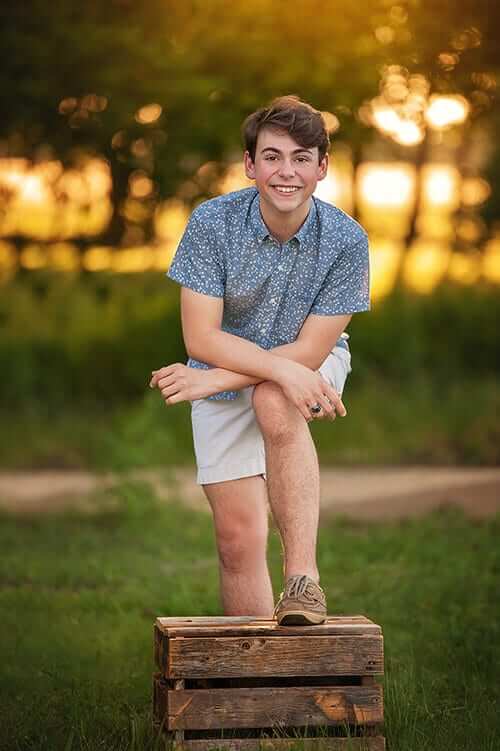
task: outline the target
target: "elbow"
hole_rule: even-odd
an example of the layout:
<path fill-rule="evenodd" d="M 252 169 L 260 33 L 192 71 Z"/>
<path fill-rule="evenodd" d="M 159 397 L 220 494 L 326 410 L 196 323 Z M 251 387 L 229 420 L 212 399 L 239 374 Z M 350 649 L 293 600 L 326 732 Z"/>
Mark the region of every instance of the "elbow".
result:
<path fill-rule="evenodd" d="M 210 330 L 198 332 L 194 335 L 184 336 L 184 346 L 189 357 L 199 361 L 204 361 L 208 356 L 207 348 L 211 332 Z"/>

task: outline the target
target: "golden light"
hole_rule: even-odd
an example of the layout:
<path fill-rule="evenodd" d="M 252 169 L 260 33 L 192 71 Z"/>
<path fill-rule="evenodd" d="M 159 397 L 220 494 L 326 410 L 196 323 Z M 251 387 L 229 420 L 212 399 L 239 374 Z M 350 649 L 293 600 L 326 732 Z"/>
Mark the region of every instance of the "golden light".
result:
<path fill-rule="evenodd" d="M 375 29 L 374 33 L 377 40 L 382 44 L 390 44 L 394 39 L 395 35 L 395 31 L 392 27 L 388 26 L 380 26 Z"/>
<path fill-rule="evenodd" d="M 137 223 L 142 223 L 148 220 L 152 212 L 152 208 L 143 202 L 133 198 L 128 198 L 123 201 L 120 211 L 123 216 L 129 221 Z"/>
<path fill-rule="evenodd" d="M 314 192 L 314 196 L 324 201 L 334 205 L 349 213 L 353 212 L 353 167 L 351 159 L 347 154 L 337 152 L 333 154 L 328 167 L 327 175 L 323 180 L 319 181 Z"/>
<path fill-rule="evenodd" d="M 335 132 L 340 128 L 340 123 L 336 115 L 328 111 L 322 111 L 321 114 L 324 120 L 326 129 L 329 133 Z"/>
<path fill-rule="evenodd" d="M 371 124 L 381 131 L 389 135 L 397 142 L 403 145 L 412 146 L 421 142 L 424 137 L 424 132 L 418 122 L 421 109 L 421 105 L 416 97 L 412 95 L 411 101 L 408 96 L 408 104 L 397 108 L 393 107 L 382 97 L 377 97 L 372 100 L 368 118 Z M 398 110 L 401 110 L 405 116 L 402 116 Z"/>
<path fill-rule="evenodd" d="M 476 251 L 472 253 L 452 252 L 447 274 L 448 278 L 456 282 L 466 285 L 474 284 L 479 278 L 481 274 L 481 268 L 482 258 L 480 253 Z"/>
<path fill-rule="evenodd" d="M 105 110 L 107 106 L 108 102 L 107 97 L 98 95 L 93 93 L 83 96 L 80 102 L 80 106 L 84 109 L 94 112 L 101 112 Z"/>
<path fill-rule="evenodd" d="M 473 215 L 465 216 L 458 222 L 456 229 L 457 238 L 468 244 L 477 244 L 486 232 L 486 227 L 484 221 L 479 216 Z"/>
<path fill-rule="evenodd" d="M 465 121 L 470 111 L 470 105 L 465 97 L 458 95 L 448 96 L 434 95 L 430 97 L 429 104 L 425 113 L 425 118 L 429 126 L 437 130 L 447 128 Z"/>
<path fill-rule="evenodd" d="M 69 97 L 60 101 L 58 109 L 59 113 L 66 115 L 71 113 L 75 110 L 78 105 L 78 100 L 74 97 Z"/>
<path fill-rule="evenodd" d="M 32 243 L 32 244 L 25 245 L 20 254 L 20 263 L 22 267 L 32 270 L 42 268 L 47 265 L 47 255 L 45 249 L 38 244 Z"/>
<path fill-rule="evenodd" d="M 153 259 L 151 268 L 155 270 L 164 271 L 164 272 L 168 270 L 175 254 L 176 248 L 176 243 L 166 242 L 156 245 L 153 249 Z"/>
<path fill-rule="evenodd" d="M 218 184 L 218 190 L 224 194 L 250 186 L 254 184 L 254 181 L 246 178 L 243 161 L 230 164 L 224 175 Z"/>
<path fill-rule="evenodd" d="M 410 288 L 422 294 L 429 294 L 444 277 L 447 271 L 452 253 L 450 245 L 429 239 L 419 239 L 414 241 L 408 250 L 404 259 L 402 277 L 405 284 Z"/>
<path fill-rule="evenodd" d="M 48 190 L 40 176 L 35 174 L 26 175 L 20 186 L 18 199 L 26 203 L 37 204 L 42 203 L 48 199 Z"/>
<path fill-rule="evenodd" d="M 392 135 L 395 141 L 401 144 L 401 145 L 412 146 L 416 145 L 422 142 L 424 138 L 424 132 L 417 123 L 411 120 L 401 120 L 399 126 Z"/>
<path fill-rule="evenodd" d="M 60 177 L 57 183 L 57 188 L 59 192 L 67 195 L 70 200 L 80 204 L 87 203 L 90 199 L 90 194 L 88 185 L 81 171 L 74 169 L 67 169 Z"/>
<path fill-rule="evenodd" d="M 82 174 L 87 186 L 89 193 L 89 197 L 91 201 L 98 201 L 110 193 L 112 186 L 112 182 L 110 166 L 104 159 L 91 158 L 82 168 Z"/>
<path fill-rule="evenodd" d="M 151 143 L 148 139 L 140 138 L 136 139 L 131 143 L 130 150 L 134 156 L 140 159 L 146 158 L 150 155 L 152 148 Z"/>
<path fill-rule="evenodd" d="M 482 268 L 482 274 L 485 279 L 496 284 L 500 284 L 500 233 L 499 233 L 486 243 L 483 251 Z"/>
<path fill-rule="evenodd" d="M 467 178 L 463 179 L 462 184 L 461 200 L 464 205 L 470 207 L 479 205 L 485 202 L 491 195 L 491 187 L 487 180 L 477 177 L 472 178 Z"/>
<path fill-rule="evenodd" d="M 80 257 L 77 248 L 70 243 L 64 242 L 51 244 L 47 248 L 47 255 L 48 265 L 57 270 L 62 271 L 76 271 L 80 269 Z"/>
<path fill-rule="evenodd" d="M 460 174 L 457 168 L 450 164 L 442 163 L 432 163 L 423 166 L 421 169 L 422 193 L 421 198 L 423 207 L 437 207 L 451 211 L 456 209 L 460 204 Z"/>
<path fill-rule="evenodd" d="M 371 162 L 365 162 L 358 167 L 356 178 L 356 202 L 359 210 L 360 220 L 372 236 L 391 238 L 393 240 L 402 240 L 408 234 L 415 198 L 415 189 L 416 169 L 415 165 L 404 162 L 391 162 L 387 163 Z"/>
<path fill-rule="evenodd" d="M 82 266 L 85 270 L 97 272 L 109 269 L 111 266 L 111 260 L 113 252 L 112 248 L 108 246 L 93 246 L 84 253 L 82 259 Z"/>
<path fill-rule="evenodd" d="M 129 189 L 132 196 L 139 199 L 145 198 L 153 192 L 154 184 L 151 178 L 147 174 L 142 171 L 134 171 L 129 178 Z"/>
<path fill-rule="evenodd" d="M 151 268 L 154 260 L 154 256 L 151 247 L 147 246 L 127 248 L 114 251 L 111 258 L 111 269 L 116 272 L 121 273 L 134 273 L 146 271 Z"/>
<path fill-rule="evenodd" d="M 377 208 L 399 208 L 408 206 L 414 201 L 415 173 L 415 166 L 408 163 L 400 162 L 383 163 L 365 162 L 358 167 L 357 174 L 357 196 L 359 202 Z"/>
<path fill-rule="evenodd" d="M 6 187 L 12 191 L 18 192 L 25 180 L 28 163 L 26 159 L 16 159 L 2 159 L 0 162 L 0 185 Z"/>
<path fill-rule="evenodd" d="M 100 201 L 92 203 L 88 210 L 79 212 L 77 223 L 80 228 L 79 232 L 87 237 L 92 236 L 96 236 L 102 233 L 108 225 L 112 217 L 113 211 L 113 204 L 108 196 Z"/>
<path fill-rule="evenodd" d="M 155 235 L 162 241 L 166 241 L 177 242 L 181 238 L 187 223 L 190 213 L 186 204 L 178 199 L 173 198 L 165 201 L 156 207 L 154 218 Z"/>
<path fill-rule="evenodd" d="M 389 294 L 392 290 L 394 286 L 404 252 L 404 243 L 378 238 L 370 241 L 370 294 L 372 301 L 376 302 Z"/>
<path fill-rule="evenodd" d="M 379 130 L 381 130 L 390 134 L 397 131 L 400 123 L 400 118 L 394 109 L 388 105 L 380 104 L 377 99 L 372 104 L 373 108 L 372 117 L 373 122 Z"/>
<path fill-rule="evenodd" d="M 162 113 L 162 106 L 156 103 L 152 103 L 142 107 L 136 112 L 135 117 L 136 121 L 142 124 L 148 124 L 154 122 L 158 120 Z"/>
<path fill-rule="evenodd" d="M 419 212 L 416 218 L 416 229 L 419 236 L 423 238 L 449 243 L 453 241 L 455 234 L 455 229 L 451 213 L 442 210 L 434 207 L 426 207 Z"/>

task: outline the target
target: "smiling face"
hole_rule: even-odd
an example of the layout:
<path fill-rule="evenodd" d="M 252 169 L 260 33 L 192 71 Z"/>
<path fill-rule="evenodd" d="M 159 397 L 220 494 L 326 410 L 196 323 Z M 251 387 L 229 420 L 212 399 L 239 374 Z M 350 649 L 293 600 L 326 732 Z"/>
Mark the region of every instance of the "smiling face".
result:
<path fill-rule="evenodd" d="M 252 162 L 249 152 L 245 151 L 244 159 L 246 176 L 254 180 L 259 191 L 262 210 L 276 217 L 280 215 L 288 222 L 293 221 L 294 216 L 303 221 L 309 210 L 310 198 L 316 188 L 317 182 L 326 176 L 328 164 L 328 154 L 319 162 L 318 147 L 303 148 L 286 131 L 262 128 L 259 133 L 256 145 L 255 162 Z"/>

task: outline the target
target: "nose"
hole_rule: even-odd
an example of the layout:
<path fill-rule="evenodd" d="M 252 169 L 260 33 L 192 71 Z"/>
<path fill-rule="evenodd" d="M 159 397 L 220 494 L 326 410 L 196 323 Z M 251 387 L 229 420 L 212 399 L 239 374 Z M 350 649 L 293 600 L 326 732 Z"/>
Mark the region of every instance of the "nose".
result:
<path fill-rule="evenodd" d="M 291 162 L 284 160 L 281 164 L 279 171 L 280 176 L 289 178 L 295 176 L 295 170 Z"/>

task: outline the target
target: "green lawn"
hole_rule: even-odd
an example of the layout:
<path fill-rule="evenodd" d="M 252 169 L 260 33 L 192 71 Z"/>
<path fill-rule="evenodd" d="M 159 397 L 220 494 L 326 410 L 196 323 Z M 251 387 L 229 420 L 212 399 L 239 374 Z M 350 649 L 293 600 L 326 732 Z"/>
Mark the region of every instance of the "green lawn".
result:
<path fill-rule="evenodd" d="M 148 485 L 127 483 L 98 497 L 103 509 L 99 514 L 0 518 L 1 569 L 0 712 L 1 750 L 81 751 L 155 748 L 150 726 L 152 658 L 152 624 L 157 615 L 198 615 L 221 614 L 218 598 L 218 572 L 211 517 L 179 506 L 158 505 Z M 363 614 L 382 625 L 385 639 L 386 672 L 385 679 L 386 736 L 393 751 L 495 751 L 500 737 L 498 670 L 500 662 L 500 633 L 498 606 L 500 562 L 500 516 L 487 522 L 470 521 L 457 511 L 446 510 L 420 520 L 369 525 L 324 517 L 319 536 L 319 567 L 331 614 Z M 270 536 L 269 559 L 276 596 L 281 588 L 281 546 L 274 527 Z"/>

